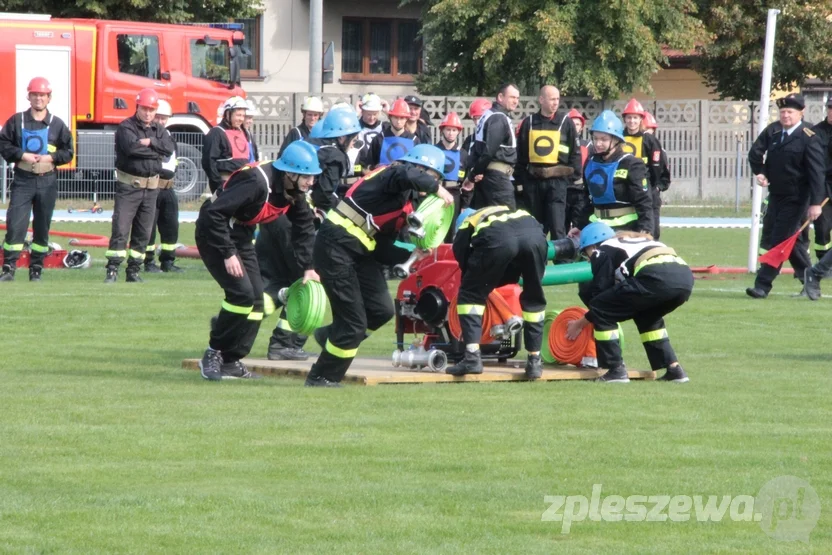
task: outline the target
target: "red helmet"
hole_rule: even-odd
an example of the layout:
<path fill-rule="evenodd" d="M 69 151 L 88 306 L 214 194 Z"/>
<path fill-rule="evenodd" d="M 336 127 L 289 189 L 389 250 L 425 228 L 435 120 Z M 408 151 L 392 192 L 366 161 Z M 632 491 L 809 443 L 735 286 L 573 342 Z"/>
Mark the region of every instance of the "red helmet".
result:
<path fill-rule="evenodd" d="M 463 126 L 461 121 L 458 115 L 454 112 L 449 112 L 439 125 L 439 128 L 448 127 L 456 128 L 463 131 Z"/>
<path fill-rule="evenodd" d="M 622 116 L 630 114 L 633 115 L 637 115 L 643 117 L 645 111 L 642 105 L 633 97 L 627 104 L 622 112 Z"/>
<path fill-rule="evenodd" d="M 137 94 L 136 101 L 137 106 L 141 106 L 153 109 L 157 109 L 159 97 L 157 92 L 154 89 L 148 88 L 143 89 Z"/>
<path fill-rule="evenodd" d="M 391 108 L 388 112 L 388 116 L 401 117 L 407 118 L 410 117 L 410 112 L 408 104 L 405 100 L 400 98 L 396 100 L 393 104 Z"/>
<path fill-rule="evenodd" d="M 578 109 L 573 108 L 568 112 L 567 116 L 571 119 L 580 119 L 583 125 L 584 123 L 585 125 L 586 119 L 582 113 L 577 110 Z"/>
<path fill-rule="evenodd" d="M 656 120 L 654 116 L 649 112 L 644 112 L 644 124 L 645 128 L 657 129 L 658 125 Z"/>
<path fill-rule="evenodd" d="M 472 118 L 477 118 L 482 117 L 485 111 L 489 110 L 492 106 L 492 102 L 490 100 L 483 98 L 476 98 L 471 104 L 469 108 L 469 116 Z"/>
<path fill-rule="evenodd" d="M 43 77 L 34 77 L 29 83 L 27 89 L 27 93 L 42 93 L 51 94 L 52 90 L 51 85 L 47 79 Z"/>

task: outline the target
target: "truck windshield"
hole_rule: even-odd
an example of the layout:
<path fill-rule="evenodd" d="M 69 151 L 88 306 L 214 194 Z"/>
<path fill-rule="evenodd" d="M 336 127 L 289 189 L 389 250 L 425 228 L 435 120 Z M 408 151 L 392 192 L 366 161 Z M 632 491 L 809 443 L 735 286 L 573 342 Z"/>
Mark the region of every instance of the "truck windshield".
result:
<path fill-rule="evenodd" d="M 229 46 L 227 41 L 223 41 L 219 42 L 215 45 L 210 45 L 201 39 L 192 39 L 190 42 L 191 64 L 191 73 L 193 77 L 200 78 L 223 83 L 228 83 L 230 79 L 230 59 Z"/>

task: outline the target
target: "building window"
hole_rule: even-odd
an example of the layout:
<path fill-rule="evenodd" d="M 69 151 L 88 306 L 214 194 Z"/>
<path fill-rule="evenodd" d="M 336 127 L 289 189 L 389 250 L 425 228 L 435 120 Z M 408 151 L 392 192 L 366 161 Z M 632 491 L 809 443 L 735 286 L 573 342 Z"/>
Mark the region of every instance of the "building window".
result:
<path fill-rule="evenodd" d="M 117 47 L 118 71 L 124 73 L 152 79 L 160 79 L 160 61 L 158 36 L 148 35 L 135 35 L 119 34 L 116 38 Z"/>
<path fill-rule="evenodd" d="M 362 19 L 345 18 L 343 22 L 342 37 L 342 79 L 347 80 L 372 81 L 395 81 L 412 82 L 413 76 L 421 72 L 421 41 L 419 37 L 419 24 L 418 20 Z"/>
<path fill-rule="evenodd" d="M 261 48 L 261 32 L 262 14 L 252 18 L 247 18 L 235 19 L 234 22 L 243 24 L 242 32 L 245 34 L 245 45 L 252 52 L 251 56 L 241 57 L 241 78 L 257 78 L 261 77 L 260 70 Z"/>

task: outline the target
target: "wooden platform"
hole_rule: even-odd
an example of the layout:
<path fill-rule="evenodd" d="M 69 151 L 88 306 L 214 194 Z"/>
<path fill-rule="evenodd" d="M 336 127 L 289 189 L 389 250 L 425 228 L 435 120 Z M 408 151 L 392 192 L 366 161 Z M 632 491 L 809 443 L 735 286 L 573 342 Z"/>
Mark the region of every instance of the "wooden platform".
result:
<path fill-rule="evenodd" d="M 362 385 L 438 383 L 526 381 L 524 374 L 524 361 L 514 360 L 503 363 L 485 361 L 485 370 L 482 374 L 457 377 L 446 374 L 424 372 L 393 367 L 390 359 L 366 358 L 356 358 L 345 377 L 344 382 Z M 290 376 L 304 379 L 309 372 L 314 360 L 302 361 L 274 361 L 263 359 L 245 358 L 244 362 L 251 371 L 266 375 Z M 544 365 L 543 377 L 538 381 L 581 380 L 591 380 L 603 374 L 603 370 L 580 369 L 568 366 Z M 628 370 L 630 379 L 655 380 L 656 374 L 651 371 Z M 198 359 L 185 359 L 182 364 L 184 369 L 198 370 Z"/>

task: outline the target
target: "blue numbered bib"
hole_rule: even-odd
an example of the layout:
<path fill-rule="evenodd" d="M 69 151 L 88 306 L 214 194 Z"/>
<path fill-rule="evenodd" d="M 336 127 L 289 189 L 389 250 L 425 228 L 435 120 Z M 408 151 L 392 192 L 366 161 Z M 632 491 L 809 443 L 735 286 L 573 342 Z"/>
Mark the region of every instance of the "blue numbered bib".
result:
<path fill-rule="evenodd" d="M 382 144 L 379 163 L 382 165 L 388 165 L 406 155 L 409 150 L 413 148 L 415 142 L 411 139 L 398 137 L 384 137 Z"/>
<path fill-rule="evenodd" d="M 453 181 L 455 182 L 459 180 L 460 162 L 460 152 L 456 150 L 443 151 L 445 156 L 444 171 L 444 180 L 449 181 Z"/>
<path fill-rule="evenodd" d="M 592 198 L 592 202 L 596 205 L 603 205 L 614 204 L 616 200 L 614 192 L 614 177 L 620 161 L 601 163 L 591 159 L 586 165 L 584 172 L 584 180 Z"/>
<path fill-rule="evenodd" d="M 24 152 L 40 155 L 46 155 L 48 152 L 48 137 L 49 129 L 48 127 L 38 130 L 21 129 L 22 139 L 22 143 L 21 147 Z"/>

